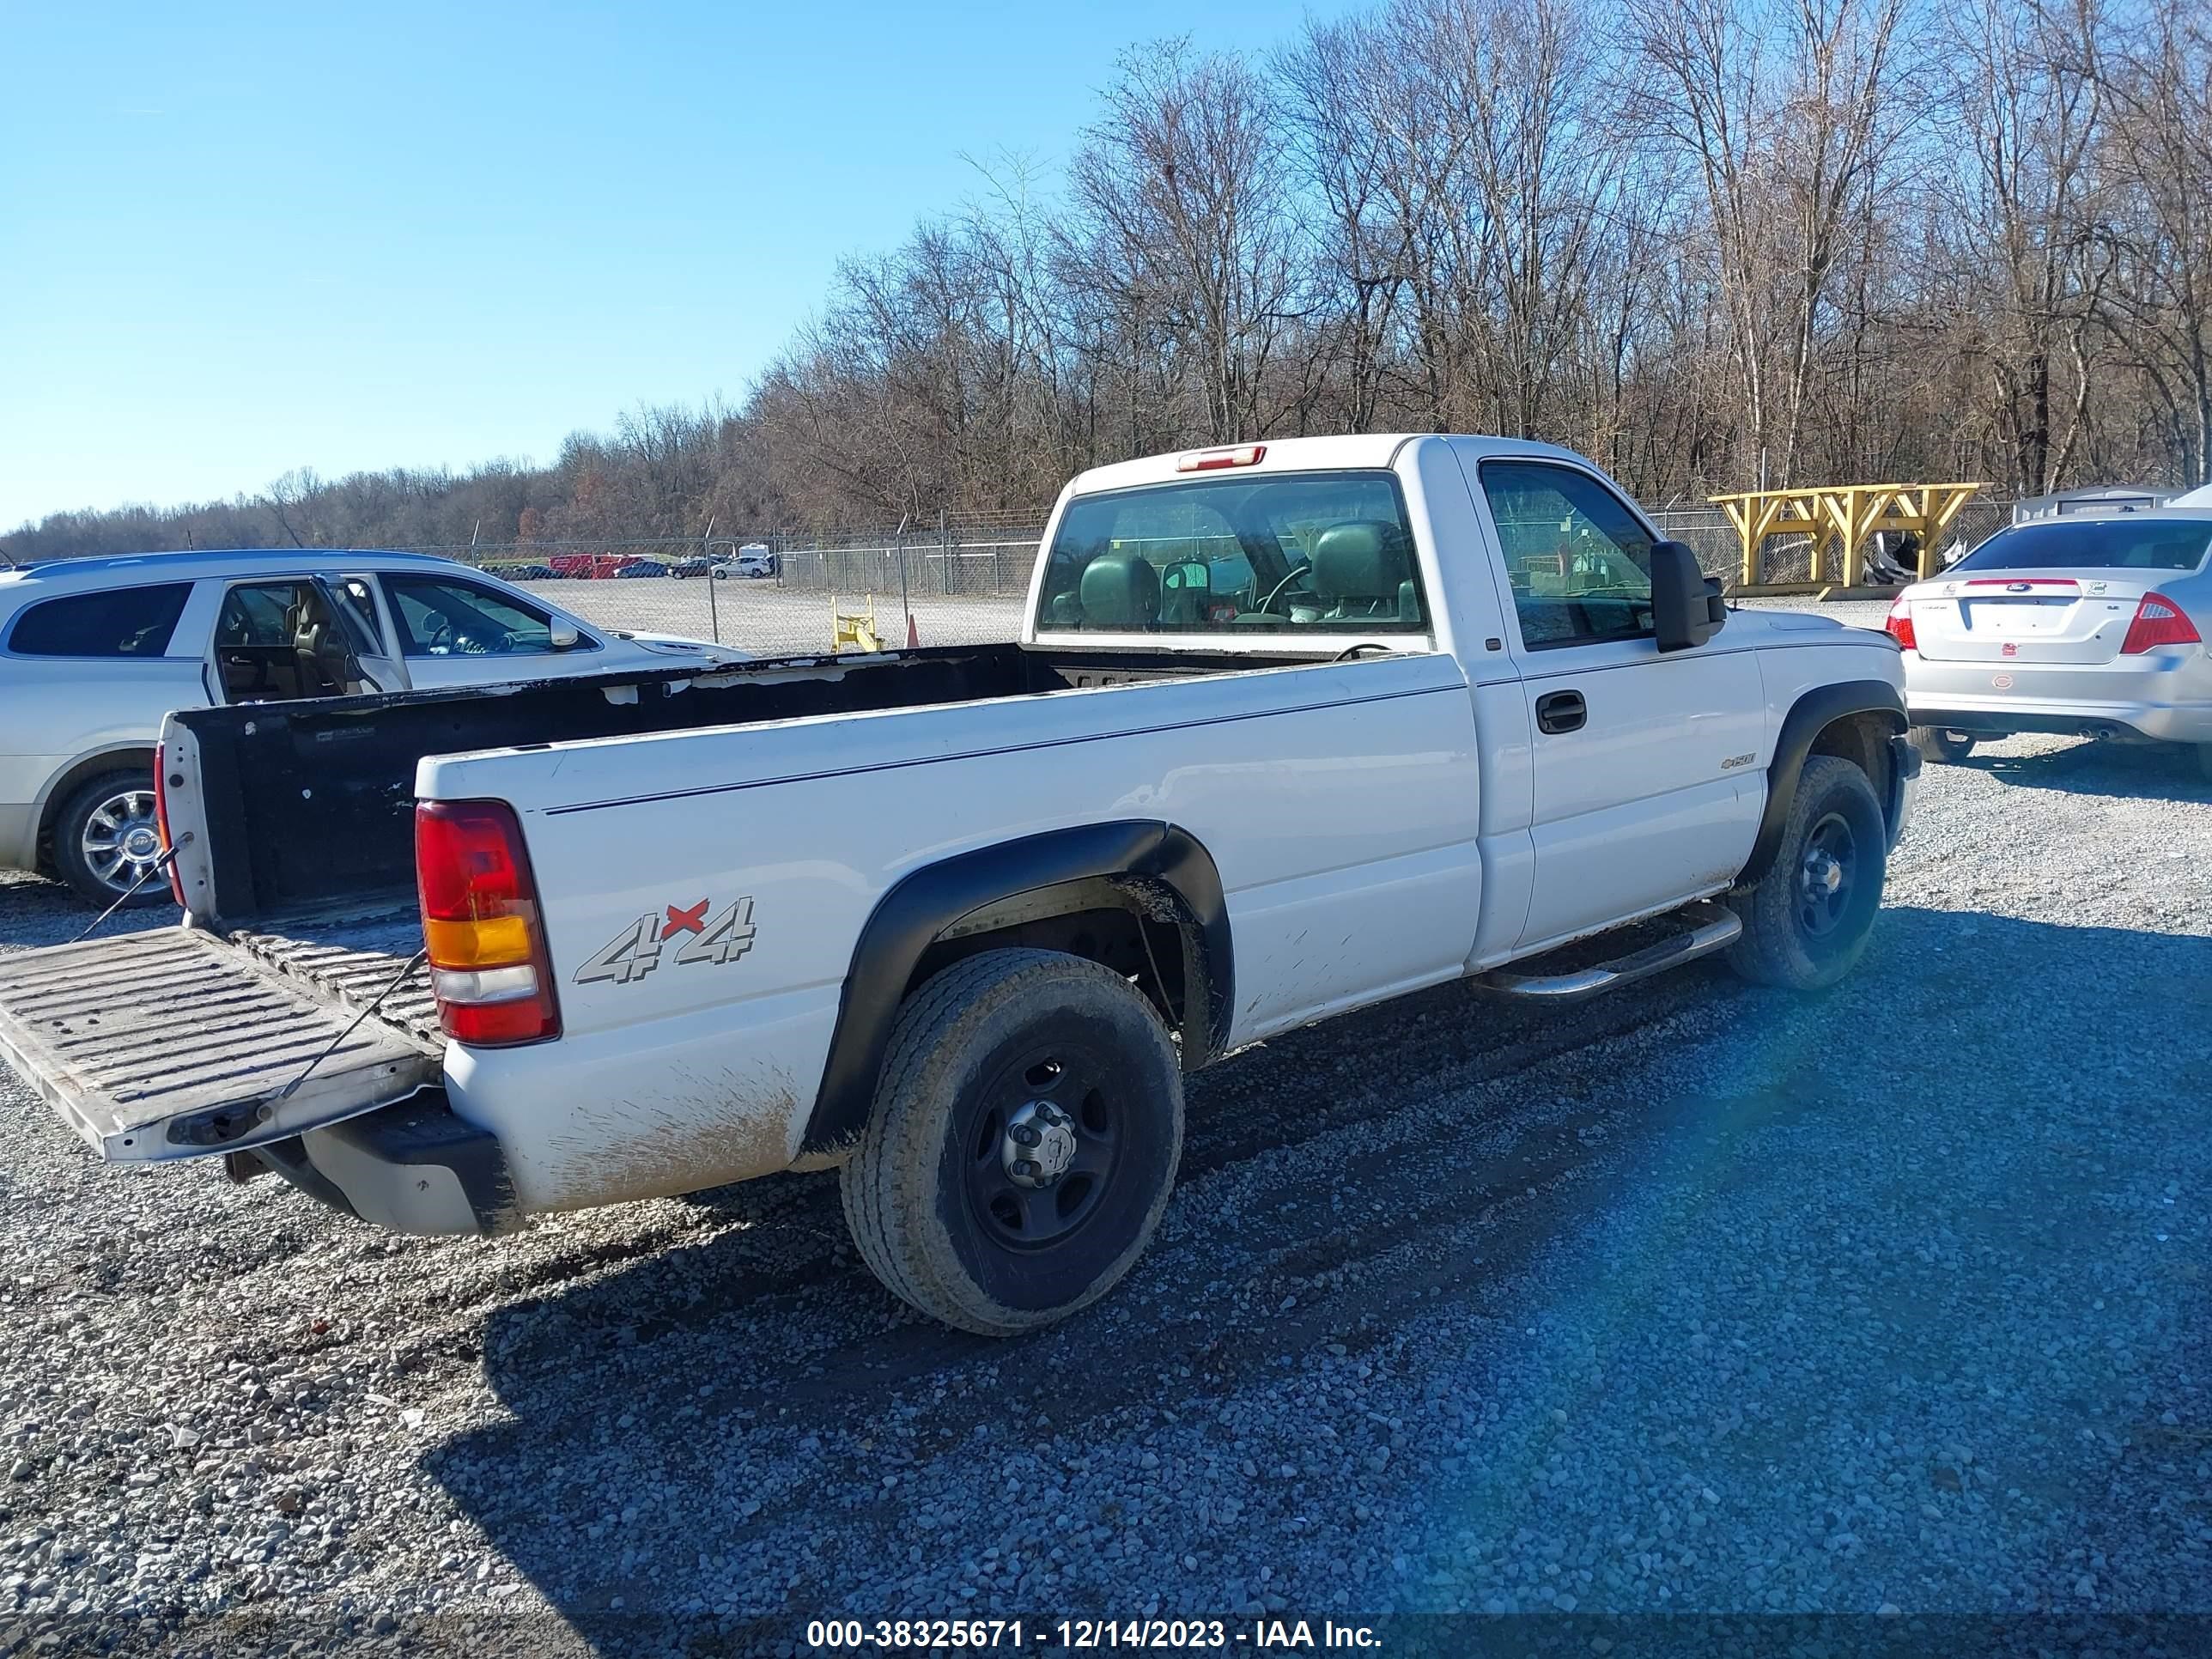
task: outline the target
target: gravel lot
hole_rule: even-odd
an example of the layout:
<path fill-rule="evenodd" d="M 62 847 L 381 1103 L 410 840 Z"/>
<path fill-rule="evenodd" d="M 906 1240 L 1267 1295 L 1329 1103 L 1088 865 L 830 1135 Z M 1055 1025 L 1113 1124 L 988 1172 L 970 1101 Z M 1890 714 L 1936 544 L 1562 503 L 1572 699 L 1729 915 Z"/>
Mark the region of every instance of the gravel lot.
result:
<path fill-rule="evenodd" d="M 386 1239 L 268 1181 L 237 1188 L 208 1165 L 105 1171 L 9 1078 L 0 1110 L 0 1650 L 634 1652 L 775 1650 L 811 1617 L 1429 1610 L 2119 1615 L 2212 1609 L 2212 1362 L 2205 1340 L 2212 1149 L 2212 792 L 2183 758 L 2021 738 L 1929 774 L 1869 959 L 1845 988 L 1810 1000 L 1747 988 L 1705 964 L 1571 1012 L 1526 1012 L 1448 987 L 1252 1049 L 1194 1080 L 1182 1186 L 1152 1255 L 1105 1304 L 1035 1340 L 992 1344 L 916 1322 L 873 1284 L 846 1244 L 831 1176 L 794 1178 L 547 1223 L 495 1244 Z M 82 925 L 58 888 L 0 884 L 0 939 L 53 943 Z M 1650 1626 L 1571 1622 L 1576 1653 Z"/>

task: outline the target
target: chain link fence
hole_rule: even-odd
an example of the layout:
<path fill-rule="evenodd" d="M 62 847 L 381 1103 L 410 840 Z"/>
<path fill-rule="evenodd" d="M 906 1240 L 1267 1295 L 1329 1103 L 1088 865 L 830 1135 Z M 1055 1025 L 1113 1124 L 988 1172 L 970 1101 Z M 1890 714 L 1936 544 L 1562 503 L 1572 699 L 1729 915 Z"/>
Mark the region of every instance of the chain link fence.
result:
<path fill-rule="evenodd" d="M 418 547 L 413 550 L 459 560 L 501 577 L 604 629 L 710 640 L 769 656 L 830 650 L 838 617 L 858 618 L 887 645 L 981 643 L 1013 638 L 1043 527 L 1040 514 L 863 534 L 813 535 L 777 532 L 752 536 Z"/>
<path fill-rule="evenodd" d="M 1017 635 L 1043 526 L 1041 514 L 980 516 L 927 526 L 839 535 L 769 532 L 744 537 L 416 548 L 471 563 L 544 595 L 549 601 L 602 628 L 715 641 L 766 656 L 830 650 L 836 617 L 861 618 L 886 645 L 957 645 L 1008 641 Z M 1693 547 L 1705 572 L 1734 585 L 1741 556 L 1736 536 L 1720 508 L 1702 503 L 1656 510 L 1650 515 L 1662 534 Z M 2010 520 L 2011 502 L 1979 498 L 1962 510 L 1945 549 L 1969 550 Z M 1766 569 L 1771 581 L 1808 580 L 1810 539 L 1775 538 L 1768 544 Z"/>

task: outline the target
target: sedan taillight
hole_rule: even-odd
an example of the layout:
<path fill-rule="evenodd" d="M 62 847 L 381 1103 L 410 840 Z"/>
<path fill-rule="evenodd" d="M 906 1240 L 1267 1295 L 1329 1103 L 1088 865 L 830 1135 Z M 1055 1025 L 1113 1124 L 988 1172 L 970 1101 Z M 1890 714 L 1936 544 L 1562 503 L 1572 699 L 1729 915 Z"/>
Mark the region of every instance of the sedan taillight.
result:
<path fill-rule="evenodd" d="M 2141 654 L 2162 647 L 2182 646 L 2202 643 L 2199 633 L 2177 604 L 2154 591 L 2142 596 L 2121 648 L 2121 654 Z"/>
<path fill-rule="evenodd" d="M 1885 621 L 1884 630 L 1891 635 L 1903 650 L 1917 650 L 1917 643 L 1909 601 L 1901 596 L 1894 603 Z"/>

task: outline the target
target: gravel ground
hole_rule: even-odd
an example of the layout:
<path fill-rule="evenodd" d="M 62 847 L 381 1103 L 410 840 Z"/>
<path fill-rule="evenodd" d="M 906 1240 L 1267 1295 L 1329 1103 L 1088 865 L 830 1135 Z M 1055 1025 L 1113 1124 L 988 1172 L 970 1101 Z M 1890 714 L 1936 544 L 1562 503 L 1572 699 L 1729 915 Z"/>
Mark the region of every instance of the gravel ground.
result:
<path fill-rule="evenodd" d="M 1572 1652 L 1650 1651 L 1591 1616 L 1668 1611 L 1925 1615 L 2005 1613 L 2098 1617 L 2212 1610 L 2212 1364 L 2204 1340 L 2212 1161 L 2212 792 L 2184 758 L 2021 738 L 1929 773 L 1869 958 L 1844 988 L 1812 999 L 1750 989 L 1705 963 L 1571 1012 L 1525 1011 L 1449 987 L 1268 1043 L 1194 1079 L 1182 1185 L 1151 1255 L 1107 1303 L 1037 1338 L 994 1344 L 917 1322 L 872 1283 L 846 1243 L 831 1176 L 797 1177 L 550 1222 L 498 1243 L 386 1239 L 268 1181 L 238 1188 L 206 1164 L 106 1171 L 10 1079 L 0 1101 L 0 1652 L 373 1650 L 484 1655 L 775 1650 L 817 1616 L 1568 1611 Z M 53 943 L 82 924 L 56 888 L 0 884 L 0 938 Z"/>

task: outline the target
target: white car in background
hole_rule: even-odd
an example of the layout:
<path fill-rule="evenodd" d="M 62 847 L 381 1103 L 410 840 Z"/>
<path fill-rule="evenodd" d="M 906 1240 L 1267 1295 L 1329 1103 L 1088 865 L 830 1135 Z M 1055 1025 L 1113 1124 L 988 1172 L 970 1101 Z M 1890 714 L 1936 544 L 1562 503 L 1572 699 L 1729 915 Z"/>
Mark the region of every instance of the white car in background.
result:
<path fill-rule="evenodd" d="M 741 548 L 732 556 L 717 562 L 711 567 L 713 576 L 717 579 L 773 577 L 779 573 L 779 562 L 776 556 L 764 544 L 750 544 Z"/>
<path fill-rule="evenodd" d="M 1916 744 L 1929 759 L 1962 760 L 1979 738 L 2039 732 L 2193 745 L 2208 777 L 2212 771 L 2212 504 L 2023 522 L 2000 531 L 1937 579 L 1908 586 L 1896 600 L 1885 626 L 1903 648 L 1908 710 Z"/>
<path fill-rule="evenodd" d="M 107 905 L 137 886 L 137 902 L 166 902 L 167 887 L 145 878 L 160 854 L 151 777 L 156 735 L 168 711 L 219 704 L 494 684 L 697 662 L 702 668 L 745 660 L 747 653 L 696 641 L 598 629 L 505 582 L 450 561 L 406 553 L 276 550 L 167 553 L 76 559 L 0 571 L 0 867 L 58 874 L 90 902 Z"/>

